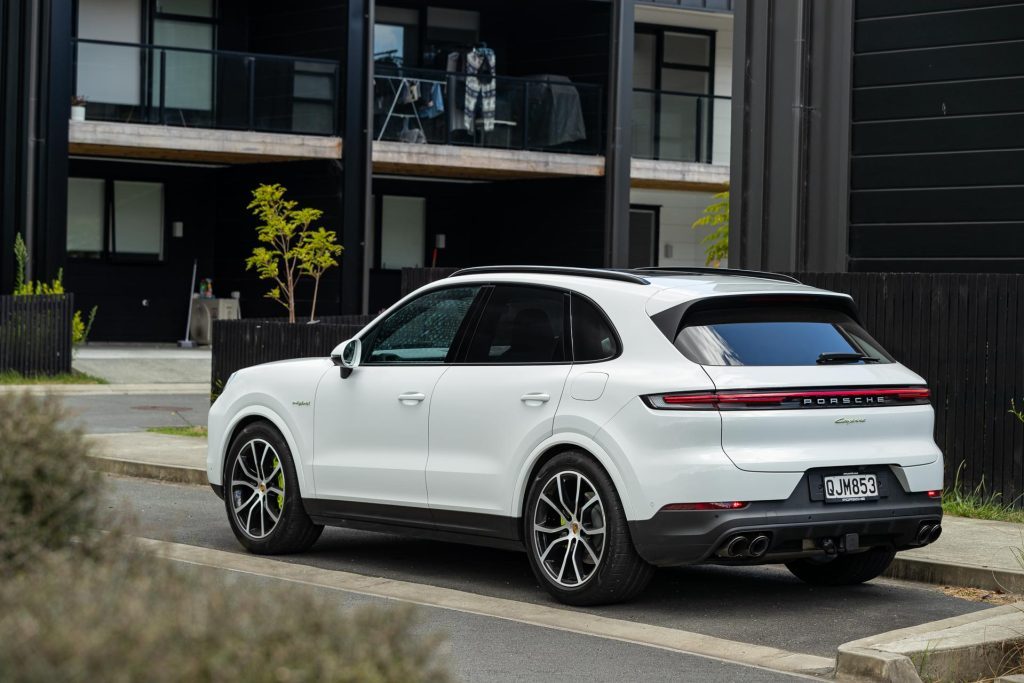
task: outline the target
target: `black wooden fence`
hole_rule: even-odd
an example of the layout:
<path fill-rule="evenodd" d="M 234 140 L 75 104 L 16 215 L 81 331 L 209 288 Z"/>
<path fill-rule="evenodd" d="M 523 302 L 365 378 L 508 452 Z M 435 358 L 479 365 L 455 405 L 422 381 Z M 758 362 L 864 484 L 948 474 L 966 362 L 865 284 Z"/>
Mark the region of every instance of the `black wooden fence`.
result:
<path fill-rule="evenodd" d="M 860 309 L 864 326 L 898 360 L 928 380 L 936 415 L 935 438 L 945 455 L 947 484 L 951 484 L 959 468 L 962 484 L 972 487 L 984 482 L 988 492 L 999 492 L 1005 502 L 1016 501 L 1024 492 L 1024 424 L 1009 412 L 1013 400 L 1020 409 L 1024 400 L 1024 276 L 1012 274 L 795 273 L 804 284 L 852 294 Z"/>
<path fill-rule="evenodd" d="M 268 362 L 302 357 L 326 357 L 338 344 L 359 332 L 374 316 L 334 316 L 322 318 L 320 322 L 314 324 L 298 323 L 292 324 L 282 319 L 263 319 L 219 320 L 214 322 L 211 385 L 213 395 L 218 395 L 230 375 L 241 368 Z"/>
<path fill-rule="evenodd" d="M 27 377 L 71 373 L 73 298 L 71 294 L 52 296 L 0 296 L 0 372 L 15 372 Z"/>

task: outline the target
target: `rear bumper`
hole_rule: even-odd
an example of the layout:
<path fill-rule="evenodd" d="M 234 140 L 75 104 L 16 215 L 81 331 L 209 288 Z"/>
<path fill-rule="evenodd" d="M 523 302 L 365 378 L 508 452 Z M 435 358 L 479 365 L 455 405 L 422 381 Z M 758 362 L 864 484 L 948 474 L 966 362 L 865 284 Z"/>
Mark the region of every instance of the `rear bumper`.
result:
<path fill-rule="evenodd" d="M 811 499 L 809 474 L 805 474 L 788 500 L 755 502 L 743 509 L 732 511 L 660 511 L 648 520 L 628 522 L 636 550 L 646 561 L 659 566 L 672 566 L 703 563 L 758 564 L 776 562 L 823 553 L 814 546 L 822 538 L 844 539 L 847 534 L 857 534 L 859 548 L 883 546 L 899 550 L 916 547 L 915 538 L 922 524 L 936 524 L 942 520 L 941 501 L 928 498 L 926 493 L 906 493 L 888 468 L 872 470 L 884 485 L 885 497 L 875 501 L 829 504 Z M 715 554 L 730 537 L 741 534 L 765 534 L 771 539 L 767 553 L 757 559 L 720 557 Z"/>

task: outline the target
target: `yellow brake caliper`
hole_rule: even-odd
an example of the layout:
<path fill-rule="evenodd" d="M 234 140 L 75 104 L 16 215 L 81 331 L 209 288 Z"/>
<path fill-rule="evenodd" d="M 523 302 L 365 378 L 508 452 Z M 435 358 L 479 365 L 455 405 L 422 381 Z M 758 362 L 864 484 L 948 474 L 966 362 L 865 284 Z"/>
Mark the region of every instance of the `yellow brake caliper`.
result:
<path fill-rule="evenodd" d="M 277 495 L 277 500 L 279 511 L 283 509 L 284 499 L 285 481 L 282 469 L 277 478 L 278 488 L 283 492 Z M 278 458 L 274 457 L 273 466 L 276 470 L 280 464 Z"/>

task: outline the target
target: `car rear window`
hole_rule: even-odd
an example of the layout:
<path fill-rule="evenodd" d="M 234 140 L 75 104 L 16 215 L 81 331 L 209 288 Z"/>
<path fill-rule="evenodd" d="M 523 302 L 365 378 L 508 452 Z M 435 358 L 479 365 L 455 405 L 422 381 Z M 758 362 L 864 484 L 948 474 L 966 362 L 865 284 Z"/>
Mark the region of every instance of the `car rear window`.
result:
<path fill-rule="evenodd" d="M 700 365 L 719 366 L 800 366 L 826 364 L 872 364 L 893 362 L 892 357 L 857 323 L 845 312 L 816 306 L 761 305 L 754 307 L 701 310 L 687 315 L 675 339 L 675 345 L 684 356 Z"/>

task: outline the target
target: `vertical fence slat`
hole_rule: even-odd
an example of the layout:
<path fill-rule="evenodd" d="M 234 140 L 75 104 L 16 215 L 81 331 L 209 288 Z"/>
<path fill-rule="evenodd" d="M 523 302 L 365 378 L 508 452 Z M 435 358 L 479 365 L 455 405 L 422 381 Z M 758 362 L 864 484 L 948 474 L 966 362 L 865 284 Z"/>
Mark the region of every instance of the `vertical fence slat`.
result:
<path fill-rule="evenodd" d="M 1024 275 L 1000 274 L 842 273 L 836 274 L 800 273 L 796 276 L 806 284 L 851 294 L 856 299 L 866 329 L 902 363 L 924 377 L 931 388 L 935 413 L 935 439 L 945 455 L 947 484 L 951 484 L 962 462 L 961 485 L 972 488 L 984 481 L 989 492 L 1000 493 L 1005 501 L 1024 505 L 1018 498 L 1024 493 L 1024 426 L 1009 411 L 1011 398 L 1020 406 L 1024 399 L 1024 366 L 1020 341 L 1024 336 Z"/>
<path fill-rule="evenodd" d="M 0 372 L 15 372 L 27 377 L 46 376 L 71 372 L 73 297 L 69 294 L 52 296 L 0 296 Z"/>

